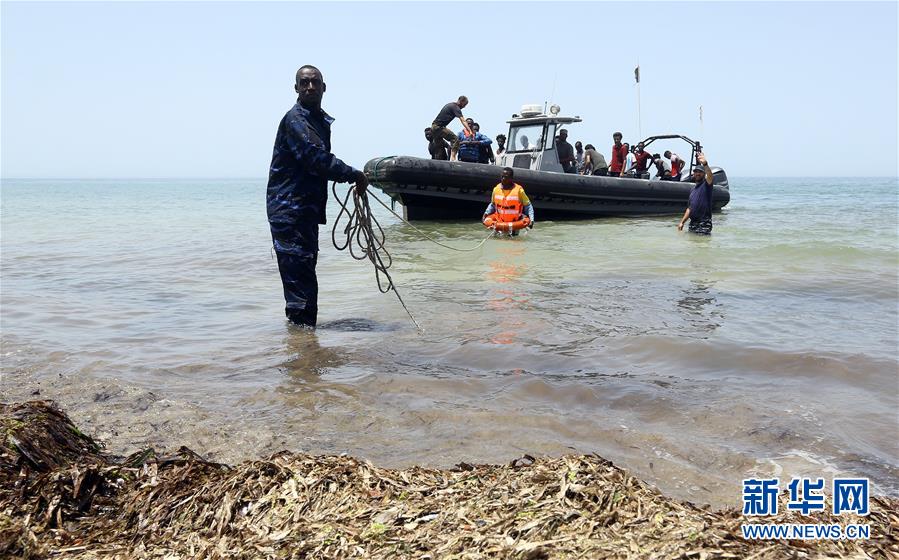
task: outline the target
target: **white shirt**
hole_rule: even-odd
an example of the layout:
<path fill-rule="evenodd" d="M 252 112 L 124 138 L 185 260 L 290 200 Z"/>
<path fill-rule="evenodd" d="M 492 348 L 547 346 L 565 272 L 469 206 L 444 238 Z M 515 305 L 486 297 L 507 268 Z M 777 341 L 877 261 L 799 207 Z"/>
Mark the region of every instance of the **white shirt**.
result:
<path fill-rule="evenodd" d="M 627 173 L 629 171 L 634 168 L 636 162 L 635 153 L 629 152 L 626 157 L 624 165 L 623 173 Z"/>

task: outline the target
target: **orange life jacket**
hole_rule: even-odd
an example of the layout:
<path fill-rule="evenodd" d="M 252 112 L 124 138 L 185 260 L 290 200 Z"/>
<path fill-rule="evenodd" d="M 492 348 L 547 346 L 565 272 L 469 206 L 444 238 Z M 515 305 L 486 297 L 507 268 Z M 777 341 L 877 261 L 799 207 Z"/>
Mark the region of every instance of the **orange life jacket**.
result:
<path fill-rule="evenodd" d="M 499 189 L 494 189 L 494 198 L 493 202 L 496 209 L 496 216 L 498 221 L 507 222 L 512 222 L 517 221 L 522 213 L 523 207 L 519 197 L 522 188 L 519 184 L 515 183 L 511 189 L 502 189 L 502 182 L 496 185 Z"/>

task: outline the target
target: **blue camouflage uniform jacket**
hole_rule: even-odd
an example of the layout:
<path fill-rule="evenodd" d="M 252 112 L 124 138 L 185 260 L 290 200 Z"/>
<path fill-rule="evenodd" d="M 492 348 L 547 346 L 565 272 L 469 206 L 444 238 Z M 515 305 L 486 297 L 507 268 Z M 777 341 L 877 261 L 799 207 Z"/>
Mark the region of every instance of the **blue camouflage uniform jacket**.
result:
<path fill-rule="evenodd" d="M 301 254 L 317 250 L 317 225 L 326 223 L 325 209 L 328 195 L 327 190 L 329 180 L 348 183 L 358 171 L 330 153 L 331 125 L 335 120 L 322 110 L 318 115 L 298 103 L 289 110 L 280 123 L 276 136 L 267 190 L 267 212 L 276 251 Z M 315 248 L 310 247 L 312 240 L 314 236 Z"/>
<path fill-rule="evenodd" d="M 477 162 L 479 158 L 479 153 L 482 146 L 490 145 L 492 141 L 489 137 L 479 132 L 472 137 L 466 137 L 463 130 L 457 134 L 460 142 L 459 151 L 460 160 L 463 156 L 466 161 L 472 161 Z M 478 143 L 464 143 L 468 141 Z"/>

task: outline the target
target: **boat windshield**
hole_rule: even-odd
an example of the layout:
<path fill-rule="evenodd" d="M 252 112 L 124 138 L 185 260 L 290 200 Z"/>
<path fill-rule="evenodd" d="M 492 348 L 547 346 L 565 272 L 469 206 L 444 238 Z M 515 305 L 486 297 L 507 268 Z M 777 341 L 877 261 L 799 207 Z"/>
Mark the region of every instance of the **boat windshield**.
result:
<path fill-rule="evenodd" d="M 513 126 L 510 130 L 508 144 L 508 152 L 526 152 L 538 149 L 544 142 L 544 123 L 521 126 Z"/>

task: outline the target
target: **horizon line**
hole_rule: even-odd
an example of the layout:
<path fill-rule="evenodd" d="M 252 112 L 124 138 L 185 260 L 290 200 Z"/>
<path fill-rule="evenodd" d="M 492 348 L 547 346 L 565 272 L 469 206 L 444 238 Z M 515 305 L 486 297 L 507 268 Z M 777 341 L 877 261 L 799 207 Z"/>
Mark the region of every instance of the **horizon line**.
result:
<path fill-rule="evenodd" d="M 0 181 L 19 180 L 45 181 L 54 180 L 173 180 L 238 180 L 267 181 L 269 177 L 234 176 L 230 177 L 220 176 L 168 176 L 152 177 L 130 176 L 91 177 L 83 176 L 60 176 L 42 177 L 35 176 L 31 177 L 0 177 Z M 765 179 L 780 178 L 800 178 L 821 179 L 825 178 L 844 179 L 856 178 L 861 179 L 899 179 L 899 175 L 889 175 L 764 175 L 728 176 L 729 179 L 750 179 L 761 178 Z"/>

